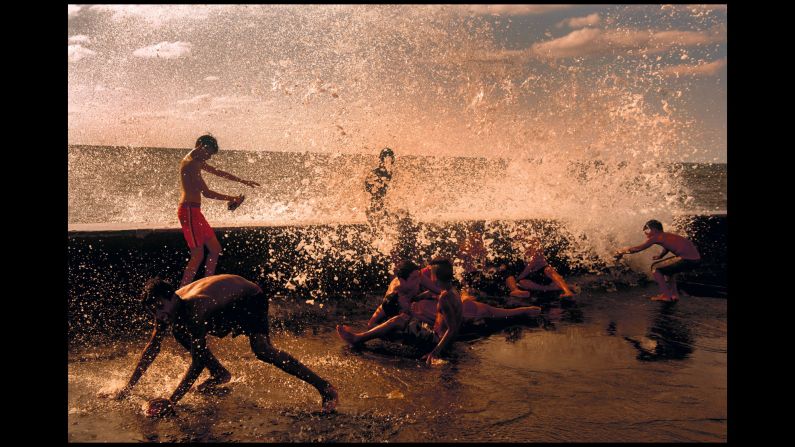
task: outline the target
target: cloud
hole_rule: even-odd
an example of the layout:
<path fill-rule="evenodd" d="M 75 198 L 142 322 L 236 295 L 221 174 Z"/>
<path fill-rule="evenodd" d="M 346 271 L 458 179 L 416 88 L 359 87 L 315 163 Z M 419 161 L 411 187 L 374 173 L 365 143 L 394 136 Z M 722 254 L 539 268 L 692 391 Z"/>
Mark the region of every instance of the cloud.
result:
<path fill-rule="evenodd" d="M 667 67 L 661 70 L 661 74 L 668 76 L 716 76 L 720 70 L 726 66 L 727 62 L 727 58 L 723 58 L 709 63 L 703 63 L 696 65 L 682 65 Z"/>
<path fill-rule="evenodd" d="M 681 5 L 683 4 L 674 5 L 668 4 L 670 5 L 662 5 L 660 10 L 667 11 L 680 11 L 689 12 L 696 15 L 707 12 L 719 11 L 723 12 L 727 11 L 727 5 L 706 4 L 698 5 Z"/>
<path fill-rule="evenodd" d="M 211 82 L 218 81 L 220 78 L 216 76 L 209 76 L 203 79 L 206 81 Z"/>
<path fill-rule="evenodd" d="M 649 53 L 663 52 L 678 46 L 683 47 L 701 45 L 725 41 L 725 29 L 717 29 L 707 32 L 681 31 L 663 31 L 659 32 L 632 30 L 603 30 L 586 28 L 574 31 L 563 37 L 544 42 L 533 44 L 532 53 L 538 57 L 547 58 L 556 58 L 579 57 L 618 51 L 639 50 Z"/>
<path fill-rule="evenodd" d="M 572 8 L 577 5 L 527 5 L 503 4 L 501 5 L 469 5 L 460 7 L 463 11 L 476 14 L 485 15 L 533 15 L 544 14 L 548 12 L 558 11 Z"/>
<path fill-rule="evenodd" d="M 556 25 L 557 28 L 561 28 L 567 26 L 570 28 L 579 28 L 596 25 L 600 23 L 600 17 L 598 13 L 594 13 L 584 17 L 572 18 L 564 20 L 560 22 Z"/>
<path fill-rule="evenodd" d="M 544 57 L 558 58 L 579 56 L 595 52 L 603 46 L 601 37 L 603 33 L 600 29 L 587 28 L 574 31 L 563 37 L 549 41 L 535 44 L 531 47 L 534 54 Z"/>
<path fill-rule="evenodd" d="M 202 94 L 191 98 L 177 101 L 177 104 L 182 105 L 191 106 L 195 108 L 208 109 L 237 108 L 252 104 L 259 101 L 257 98 L 250 96 L 214 96 L 210 94 Z"/>
<path fill-rule="evenodd" d="M 68 56 L 69 62 L 75 62 L 79 61 L 84 58 L 93 56 L 97 53 L 78 44 L 76 45 L 68 45 Z"/>
<path fill-rule="evenodd" d="M 76 35 L 68 38 L 68 42 L 74 44 L 88 44 L 90 43 L 90 39 L 88 36 L 84 35 Z"/>
<path fill-rule="evenodd" d="M 73 17 L 77 15 L 77 14 L 82 8 L 81 6 L 73 5 L 69 4 L 71 5 L 68 5 L 68 17 Z"/>
<path fill-rule="evenodd" d="M 202 94 L 204 95 L 199 95 L 189 99 L 183 100 L 178 100 L 177 103 L 187 105 L 209 105 L 211 102 L 213 97 L 209 94 Z"/>
<path fill-rule="evenodd" d="M 190 54 L 192 46 L 192 43 L 178 41 L 176 42 L 161 42 L 157 44 L 135 50 L 133 53 L 134 56 L 144 58 L 150 58 L 173 59 L 184 57 Z"/>

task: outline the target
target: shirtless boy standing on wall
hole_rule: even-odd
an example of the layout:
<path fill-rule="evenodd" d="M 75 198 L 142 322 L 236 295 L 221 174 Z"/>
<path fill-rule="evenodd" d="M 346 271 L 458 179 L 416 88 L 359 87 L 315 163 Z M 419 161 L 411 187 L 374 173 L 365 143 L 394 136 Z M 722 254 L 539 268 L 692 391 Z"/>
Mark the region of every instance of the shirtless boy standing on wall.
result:
<path fill-rule="evenodd" d="M 214 275 L 221 247 L 212 228 L 202 214 L 200 209 L 202 196 L 212 199 L 229 201 L 228 208 L 233 211 L 242 203 L 245 197 L 241 195 L 237 196 L 226 195 L 210 190 L 204 181 L 201 175 L 202 170 L 226 179 L 242 183 L 250 187 L 261 186 L 255 182 L 241 179 L 231 174 L 211 166 L 206 163 L 219 149 L 216 138 L 210 135 L 203 135 L 197 139 L 195 147 L 180 163 L 180 177 L 181 195 L 178 211 L 178 216 L 186 241 L 191 252 L 191 256 L 183 275 L 180 286 L 188 285 L 193 279 L 204 256 L 204 248 L 207 247 L 208 253 L 205 269 L 205 277 Z"/>

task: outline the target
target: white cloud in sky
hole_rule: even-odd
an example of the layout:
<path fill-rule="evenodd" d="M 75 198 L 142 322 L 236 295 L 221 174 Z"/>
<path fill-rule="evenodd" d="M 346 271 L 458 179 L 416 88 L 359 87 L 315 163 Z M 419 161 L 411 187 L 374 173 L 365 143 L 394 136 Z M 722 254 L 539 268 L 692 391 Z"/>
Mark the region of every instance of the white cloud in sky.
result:
<path fill-rule="evenodd" d="M 212 100 L 212 95 L 208 94 L 203 94 L 201 95 L 195 96 L 189 99 L 181 100 L 176 101 L 178 104 L 189 105 L 209 105 Z"/>
<path fill-rule="evenodd" d="M 661 5 L 661 10 L 665 11 L 669 10 L 673 10 L 690 12 L 696 14 L 704 12 L 721 11 L 727 11 L 727 5 L 715 4 L 687 5 L 679 4 L 675 5 L 669 4 L 667 5 Z"/>
<path fill-rule="evenodd" d="M 495 15 L 532 15 L 543 14 L 549 12 L 569 9 L 577 5 L 529 5 L 507 4 L 496 4 L 494 5 L 473 5 L 461 6 L 465 11 L 476 14 L 486 15 L 490 14 Z"/>
<path fill-rule="evenodd" d="M 79 61 L 84 58 L 94 56 L 96 52 L 87 48 L 86 48 L 81 45 L 78 44 L 74 45 L 68 45 L 68 56 L 69 62 L 75 62 Z"/>
<path fill-rule="evenodd" d="M 680 65 L 668 67 L 661 70 L 661 74 L 668 76 L 715 76 L 727 63 L 727 58 L 723 58 L 709 63 L 703 63 L 695 65 Z"/>
<path fill-rule="evenodd" d="M 598 13 L 594 13 L 587 16 L 583 17 L 570 18 L 562 21 L 557 24 L 556 27 L 559 28 L 566 26 L 573 29 L 596 25 L 600 23 L 600 17 Z"/>
<path fill-rule="evenodd" d="M 252 104 L 259 101 L 257 98 L 250 96 L 214 96 L 210 94 L 201 94 L 188 99 L 178 100 L 176 104 L 191 106 L 199 108 L 209 108 L 213 109 L 224 108 L 234 108 Z"/>
<path fill-rule="evenodd" d="M 178 41 L 176 42 L 161 42 L 157 44 L 137 49 L 133 53 L 134 56 L 144 58 L 174 59 L 187 56 L 191 53 L 192 43 Z"/>
<path fill-rule="evenodd" d="M 220 78 L 217 76 L 208 76 L 203 79 L 206 81 L 211 82 L 218 81 Z"/>
<path fill-rule="evenodd" d="M 544 42 L 533 44 L 532 53 L 540 57 L 556 58 L 579 57 L 619 50 L 622 51 L 638 49 L 650 53 L 662 52 L 677 46 L 695 46 L 725 41 L 725 34 L 720 29 L 710 32 L 678 31 L 664 31 L 660 32 L 632 30 L 603 30 L 587 28 L 574 31 L 563 37 Z"/>
<path fill-rule="evenodd" d="M 68 42 L 72 44 L 88 44 L 90 43 L 90 39 L 88 36 L 84 35 L 76 35 L 68 38 Z"/>
<path fill-rule="evenodd" d="M 532 46 L 533 53 L 543 56 L 555 58 L 562 57 L 570 57 L 583 55 L 595 51 L 597 47 L 601 46 L 601 42 L 602 31 L 598 29 L 588 28 L 574 31 L 563 37 L 540 43 L 537 43 Z"/>
<path fill-rule="evenodd" d="M 82 8 L 81 6 L 73 5 L 69 4 L 71 5 L 68 5 L 68 17 L 73 17 L 77 15 L 77 14 Z"/>

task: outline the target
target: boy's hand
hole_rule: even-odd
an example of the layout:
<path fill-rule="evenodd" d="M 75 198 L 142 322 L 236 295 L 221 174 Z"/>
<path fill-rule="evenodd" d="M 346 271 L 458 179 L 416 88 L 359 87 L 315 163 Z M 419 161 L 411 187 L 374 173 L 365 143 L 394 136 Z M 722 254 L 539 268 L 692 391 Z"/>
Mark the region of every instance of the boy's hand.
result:
<path fill-rule="evenodd" d="M 625 253 L 624 252 L 623 250 L 619 250 L 614 254 L 614 258 L 617 260 L 621 259 Z"/>
<path fill-rule="evenodd" d="M 442 359 L 436 357 L 431 354 L 433 353 L 429 353 L 422 357 L 428 367 L 444 365 L 444 364 L 449 363 L 448 362 Z"/>
<path fill-rule="evenodd" d="M 147 406 L 146 413 L 147 417 L 163 417 L 173 415 L 175 414 L 173 404 L 170 400 L 163 398 L 158 398 L 149 401 Z"/>
<path fill-rule="evenodd" d="M 125 387 L 117 392 L 115 392 L 112 390 L 102 390 L 97 393 L 97 396 L 101 398 L 110 398 L 116 400 L 122 400 L 128 397 L 129 392 Z"/>

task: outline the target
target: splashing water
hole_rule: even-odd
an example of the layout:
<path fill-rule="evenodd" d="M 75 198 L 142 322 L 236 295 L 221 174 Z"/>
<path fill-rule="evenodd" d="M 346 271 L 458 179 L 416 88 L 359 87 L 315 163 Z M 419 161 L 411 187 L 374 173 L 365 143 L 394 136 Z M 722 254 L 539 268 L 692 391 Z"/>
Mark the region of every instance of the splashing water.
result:
<path fill-rule="evenodd" d="M 204 213 L 213 225 L 293 225 L 363 221 L 369 198 L 362 187 L 365 175 L 377 165 L 374 155 L 384 145 L 396 150 L 397 160 L 387 199 L 389 209 L 404 209 L 421 222 L 468 220 L 509 221 L 546 218 L 560 222 L 571 245 L 568 257 L 575 262 L 591 254 L 605 261 L 617 246 L 637 243 L 643 222 L 654 217 L 668 225 L 676 214 L 693 211 L 691 187 L 672 162 L 700 157 L 704 130 L 686 107 L 695 97 L 697 81 L 670 77 L 666 66 L 683 55 L 708 59 L 720 54 L 721 16 L 703 10 L 693 11 L 691 21 L 706 42 L 692 49 L 685 43 L 655 43 L 636 51 L 615 45 L 586 56 L 549 55 L 555 40 L 511 48 L 517 34 L 539 35 L 546 31 L 518 18 L 478 14 L 464 6 L 292 6 L 206 7 L 188 10 L 164 7 L 155 29 L 192 43 L 192 57 L 169 65 L 142 58 L 116 58 L 116 64 L 95 65 L 98 61 L 70 65 L 69 141 L 108 145 L 187 147 L 208 128 L 218 136 L 222 150 L 210 163 L 263 185 L 254 191 L 205 175 L 212 189 L 247 194 L 247 203 L 232 215 L 219 204 L 204 204 Z M 178 199 L 177 165 L 188 150 L 71 148 L 69 154 L 69 224 L 176 225 L 175 209 Z M 143 34 L 128 24 L 152 19 L 111 9 L 91 9 L 85 13 L 104 15 L 96 31 L 120 47 L 143 44 Z M 607 9 L 605 22 L 624 24 L 626 40 L 643 21 L 617 6 Z M 209 62 L 224 82 L 185 88 L 182 77 L 204 77 L 203 63 Z M 86 87 L 93 82 L 128 90 L 104 88 L 121 96 L 111 100 Z M 607 39 L 609 31 L 589 28 L 582 31 Z M 377 249 L 386 253 L 392 245 L 388 236 Z M 334 250 L 333 240 L 311 250 Z M 681 12 L 661 10 L 661 18 Z M 95 127 L 114 130 L 93 134 Z M 212 31 L 200 25 L 212 20 Z M 112 144 L 104 135 L 117 135 Z M 516 225 L 508 233 L 524 231 Z"/>

